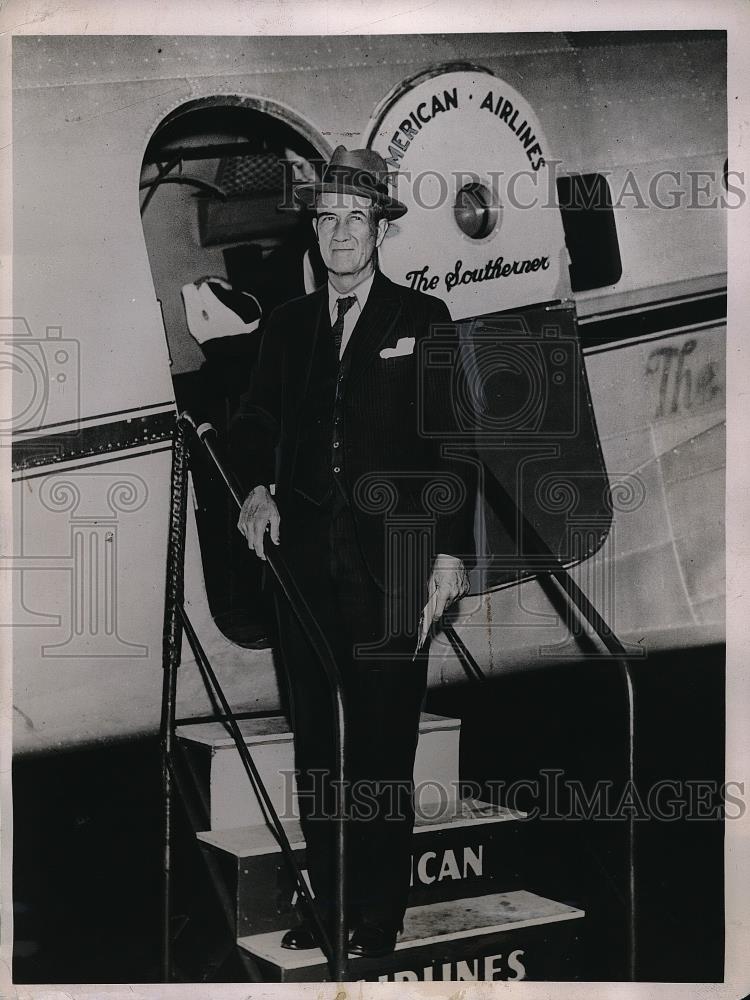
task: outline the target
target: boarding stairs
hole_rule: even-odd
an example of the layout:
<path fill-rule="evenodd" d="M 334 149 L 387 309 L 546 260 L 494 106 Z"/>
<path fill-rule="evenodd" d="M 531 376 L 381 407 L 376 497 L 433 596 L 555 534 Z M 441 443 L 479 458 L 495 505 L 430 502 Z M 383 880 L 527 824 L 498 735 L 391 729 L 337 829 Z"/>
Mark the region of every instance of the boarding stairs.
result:
<path fill-rule="evenodd" d="M 423 713 L 414 772 L 417 816 L 413 838 L 412 875 L 408 909 L 394 954 L 378 959 L 349 959 L 348 979 L 385 982 L 430 981 L 554 980 L 575 978 L 577 945 L 582 933 L 584 912 L 575 906 L 531 892 L 524 869 L 523 832 L 525 814 L 499 805 L 460 797 L 459 764 L 460 720 Z M 295 924 L 295 887 L 276 840 L 264 822 L 262 806 L 249 784 L 234 742 L 221 722 L 185 724 L 177 728 L 177 739 L 189 769 L 200 784 L 210 826 L 196 834 L 206 862 L 221 874 L 232 909 L 232 933 L 249 978 L 272 982 L 323 982 L 333 978 L 322 951 L 286 951 L 279 946 L 284 931 Z M 239 720 L 241 733 L 283 824 L 298 864 L 305 873 L 305 846 L 299 824 L 295 790 L 292 736 L 283 716 Z"/>
<path fill-rule="evenodd" d="M 249 980 L 272 982 L 370 981 L 569 980 L 580 978 L 579 946 L 585 914 L 573 901 L 547 898 L 522 866 L 521 833 L 526 817 L 499 804 L 461 798 L 458 772 L 460 721 L 429 715 L 422 717 L 415 773 L 418 794 L 409 904 L 394 953 L 378 960 L 346 957 L 346 822 L 335 817 L 335 928 L 332 936 L 322 925 L 304 869 L 304 848 L 290 776 L 294 773 L 292 737 L 284 718 L 237 718 L 185 610 L 183 585 L 189 436 L 205 448 L 239 509 L 243 495 L 221 455 L 210 424 L 197 428 L 187 413 L 177 420 L 173 451 L 164 635 L 164 670 L 161 725 L 164 814 L 162 916 L 162 979 L 173 980 L 173 803 L 179 796 L 196 835 L 229 927 L 231 949 L 240 956 Z M 501 511 L 523 547 L 543 560 L 540 580 L 560 593 L 597 635 L 620 674 L 628 710 L 627 756 L 629 781 L 634 781 L 633 680 L 624 646 L 517 505 L 495 481 L 494 509 Z M 282 555 L 269 542 L 264 550 L 278 587 L 294 611 L 325 671 L 334 706 L 334 781 L 345 781 L 346 718 L 341 677 L 327 641 L 309 612 Z M 181 722 L 176 718 L 177 684 L 183 636 L 187 640 L 216 714 L 206 722 Z M 627 939 L 629 979 L 636 979 L 634 817 L 627 825 Z M 295 924 L 300 908 L 313 919 L 322 950 L 288 951 L 279 947 L 284 931 Z M 450 623 L 442 622 L 443 631 L 472 685 L 485 683 L 483 673 Z M 200 808 L 191 807 L 188 783 L 196 789 Z M 187 783 L 179 758 L 184 759 L 193 779 Z"/>

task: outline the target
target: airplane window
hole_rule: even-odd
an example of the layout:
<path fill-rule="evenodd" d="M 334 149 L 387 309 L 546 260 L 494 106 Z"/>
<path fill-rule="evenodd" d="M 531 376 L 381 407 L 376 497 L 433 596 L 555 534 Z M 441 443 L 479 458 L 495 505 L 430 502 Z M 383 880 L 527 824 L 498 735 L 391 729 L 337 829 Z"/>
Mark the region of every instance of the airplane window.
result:
<path fill-rule="evenodd" d="M 602 174 L 590 173 L 557 177 L 557 190 L 566 243 L 570 258 L 570 275 L 572 292 L 578 292 L 612 285 L 619 281 L 622 274 L 622 265 L 609 185 Z"/>
<path fill-rule="evenodd" d="M 499 206 L 496 198 L 487 186 L 479 182 L 470 182 L 462 187 L 458 192 L 454 206 L 454 217 L 461 230 L 472 239 L 483 239 L 490 235 L 497 225 L 499 213 Z"/>
<path fill-rule="evenodd" d="M 231 98 L 215 98 L 179 108 L 159 126 L 145 150 L 140 183 L 142 220 L 156 294 L 161 306 L 171 361 L 171 372 L 178 408 L 189 411 L 198 422 L 210 421 L 222 439 L 250 379 L 259 346 L 263 320 L 279 303 L 313 290 L 325 274 L 309 223 L 291 197 L 291 181 L 315 179 L 322 152 L 295 124 Z M 216 624 L 233 642 L 252 649 L 270 645 L 272 616 L 261 591 L 261 563 L 248 553 L 246 540 L 236 530 L 236 512 L 202 452 L 196 448 L 190 462 L 197 507 L 196 515 L 208 602 Z"/>

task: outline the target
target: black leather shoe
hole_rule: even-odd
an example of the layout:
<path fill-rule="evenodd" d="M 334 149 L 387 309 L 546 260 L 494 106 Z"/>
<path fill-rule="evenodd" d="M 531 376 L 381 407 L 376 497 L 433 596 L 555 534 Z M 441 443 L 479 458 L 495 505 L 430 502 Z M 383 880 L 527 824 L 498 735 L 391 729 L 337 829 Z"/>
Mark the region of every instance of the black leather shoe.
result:
<path fill-rule="evenodd" d="M 382 927 L 374 924 L 362 923 L 353 930 L 348 946 L 349 956 L 369 958 L 376 958 L 384 956 L 394 952 L 398 929 Z"/>
<path fill-rule="evenodd" d="M 287 931 L 283 936 L 281 942 L 281 947 L 288 950 L 311 950 L 319 947 L 311 925 L 307 922 L 303 922 L 297 926 Z"/>

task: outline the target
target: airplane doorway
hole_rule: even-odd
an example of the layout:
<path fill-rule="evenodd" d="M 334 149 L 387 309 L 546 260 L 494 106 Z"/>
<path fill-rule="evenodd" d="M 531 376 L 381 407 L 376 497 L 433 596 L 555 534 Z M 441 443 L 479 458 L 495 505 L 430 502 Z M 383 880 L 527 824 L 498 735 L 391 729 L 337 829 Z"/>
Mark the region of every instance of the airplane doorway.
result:
<path fill-rule="evenodd" d="M 201 421 L 210 421 L 223 438 L 249 382 L 258 351 L 263 320 L 278 304 L 312 290 L 325 279 L 309 221 L 291 197 L 292 181 L 314 179 L 327 148 L 304 124 L 283 111 L 273 114 L 237 97 L 219 97 L 189 103 L 173 111 L 157 128 L 145 149 L 140 178 L 141 216 L 155 290 L 161 308 L 177 405 Z M 218 627 L 231 641 L 251 649 L 271 645 L 272 616 L 262 593 L 260 562 L 248 556 L 246 543 L 236 528 L 236 516 L 222 487 L 214 481 L 202 455 L 196 452 L 191 461 L 203 571 L 210 611 Z"/>

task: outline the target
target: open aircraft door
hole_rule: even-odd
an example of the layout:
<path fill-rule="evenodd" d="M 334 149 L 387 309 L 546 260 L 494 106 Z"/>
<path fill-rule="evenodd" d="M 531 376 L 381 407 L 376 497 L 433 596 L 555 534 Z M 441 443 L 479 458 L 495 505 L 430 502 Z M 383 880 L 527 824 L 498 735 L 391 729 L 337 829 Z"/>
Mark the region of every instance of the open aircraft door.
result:
<path fill-rule="evenodd" d="M 570 293 L 567 251 L 548 145 L 533 109 L 515 89 L 484 69 L 453 64 L 423 73 L 396 87 L 377 108 L 364 138 L 398 172 L 395 195 L 408 206 L 408 213 L 392 227 L 381 249 L 381 267 L 392 280 L 444 298 L 458 327 L 460 363 L 455 365 L 456 338 L 437 331 L 424 348 L 423 365 L 450 365 L 454 368 L 453 401 L 463 432 L 446 446 L 478 465 L 480 490 L 476 524 L 477 560 L 472 589 L 475 594 L 510 585 L 550 568 L 559 559 L 568 567 L 591 556 L 605 540 L 612 518 L 611 493 L 599 443 Z M 425 434 L 444 435 L 440 427 L 424 427 Z"/>

